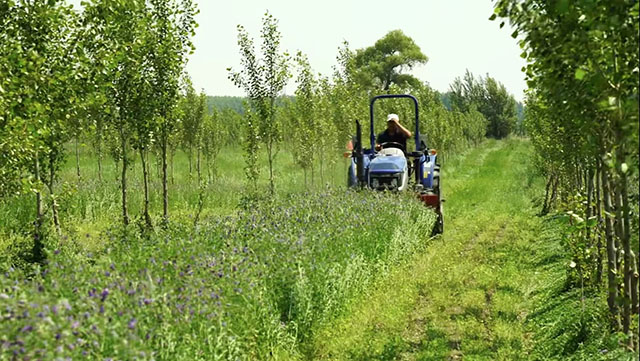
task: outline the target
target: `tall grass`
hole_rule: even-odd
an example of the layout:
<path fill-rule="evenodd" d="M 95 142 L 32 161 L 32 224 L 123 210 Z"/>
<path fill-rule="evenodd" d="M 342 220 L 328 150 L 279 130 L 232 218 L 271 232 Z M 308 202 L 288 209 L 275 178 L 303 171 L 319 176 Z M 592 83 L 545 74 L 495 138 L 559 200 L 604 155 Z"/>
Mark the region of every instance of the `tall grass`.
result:
<path fill-rule="evenodd" d="M 351 298 L 364 291 L 370 282 L 385 273 L 389 266 L 405 258 L 423 244 L 435 219 L 434 214 L 418 202 L 399 195 L 363 192 L 357 193 L 343 190 L 305 193 L 282 196 L 233 215 L 212 215 L 198 228 L 174 222 L 168 230 L 145 236 L 130 229 L 124 234 L 118 226 L 106 232 L 108 245 L 101 253 L 87 254 L 65 247 L 51 251 L 46 265 L 30 275 L 19 269 L 11 269 L 0 277 L 0 308 L 3 312 L 0 328 L 0 359 L 55 359 L 59 358 L 191 360 L 232 359 L 303 358 L 305 342 L 317 327 L 337 317 Z"/>
<path fill-rule="evenodd" d="M 76 176 L 74 151 L 68 148 L 68 160 L 61 170 L 56 190 L 63 236 L 85 251 L 97 252 L 109 244 L 103 236 L 105 231 L 121 223 L 121 196 L 118 165 L 105 154 L 102 163 L 102 181 L 98 176 L 97 156 L 89 147 L 81 146 L 80 153 L 81 178 Z M 203 164 L 203 176 L 202 187 L 198 186 L 195 162 L 190 173 L 188 155 L 178 150 L 173 161 L 173 175 L 169 183 L 169 211 L 172 222 L 192 224 L 199 207 L 200 191 L 204 202 L 199 219 L 205 220 L 211 216 L 234 214 L 245 190 L 243 150 L 239 147 L 228 146 L 222 149 L 211 172 L 212 177 L 207 179 L 208 170 Z M 31 235 L 35 218 L 35 195 L 27 194 L 17 197 L 0 199 L 0 263 L 24 264 L 30 253 L 33 240 Z M 346 163 L 338 153 L 329 157 L 323 183 L 317 173 L 313 183 L 305 185 L 303 170 L 296 166 L 290 152 L 281 150 L 275 160 L 276 190 L 280 195 L 327 187 L 340 188 L 345 186 Z M 132 153 L 133 162 L 128 179 L 128 203 L 129 213 L 136 223 L 142 223 L 143 194 L 142 187 L 142 171 L 139 159 Z M 155 224 L 160 224 L 162 212 L 161 173 L 156 157 L 150 153 L 149 169 L 150 183 L 150 212 Z M 258 191 L 267 189 L 268 175 L 266 156 L 260 153 L 261 177 L 258 183 Z M 48 211 L 45 215 L 45 223 L 51 233 L 52 222 Z M 49 239 L 44 243 L 58 241 Z M 45 196 L 45 203 L 51 200 Z"/>

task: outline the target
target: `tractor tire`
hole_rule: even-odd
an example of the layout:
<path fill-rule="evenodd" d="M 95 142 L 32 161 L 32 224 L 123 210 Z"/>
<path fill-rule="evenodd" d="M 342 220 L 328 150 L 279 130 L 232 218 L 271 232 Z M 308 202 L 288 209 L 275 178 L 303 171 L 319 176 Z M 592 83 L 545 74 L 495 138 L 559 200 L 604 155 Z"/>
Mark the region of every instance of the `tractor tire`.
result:
<path fill-rule="evenodd" d="M 358 182 L 354 182 L 352 175 L 353 171 L 352 170 L 352 166 L 349 166 L 349 168 L 347 174 L 347 187 L 350 188 L 356 187 L 357 183 Z"/>
<path fill-rule="evenodd" d="M 437 212 L 437 219 L 434 226 L 432 233 L 433 236 L 444 233 L 444 226 L 443 205 L 441 200 L 440 185 L 440 181 L 439 170 L 434 172 L 433 185 L 433 191 L 437 194 L 440 201 L 439 206 Z"/>
<path fill-rule="evenodd" d="M 441 234 L 443 234 L 444 230 L 444 221 L 442 205 L 440 205 L 440 209 L 438 214 L 437 215 L 437 219 L 434 225 L 434 227 L 432 231 L 432 235 L 435 236 Z"/>

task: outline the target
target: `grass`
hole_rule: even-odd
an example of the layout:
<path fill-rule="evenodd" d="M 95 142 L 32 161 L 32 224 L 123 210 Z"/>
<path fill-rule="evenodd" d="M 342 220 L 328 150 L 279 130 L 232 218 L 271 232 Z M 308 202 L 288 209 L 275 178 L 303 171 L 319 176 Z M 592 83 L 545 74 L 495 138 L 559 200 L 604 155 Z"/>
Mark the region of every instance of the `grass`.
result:
<path fill-rule="evenodd" d="M 61 172 L 59 199 L 64 237 L 47 240 L 48 262 L 43 268 L 21 268 L 16 256 L 30 242 L 29 225 L 34 211 L 31 197 L 15 198 L 0 204 L 0 246 L 5 271 L 0 277 L 0 359 L 33 358 L 198 360 L 223 359 L 442 360 L 579 360 L 590 359 L 613 360 L 638 358 L 619 346 L 620 336 L 609 334 L 603 291 L 591 290 L 584 297 L 566 281 L 569 258 L 560 243 L 557 219 L 536 217 L 544 184 L 532 169 L 528 140 L 512 139 L 500 141 L 491 140 L 450 160 L 443 166 L 442 185 L 445 202 L 445 234 L 430 239 L 430 228 L 435 216 L 410 196 L 347 191 L 343 188 L 346 165 L 341 158 L 326 170 L 323 184 L 316 173 L 314 185 L 304 185 L 304 175 L 285 150 L 279 154 L 276 165 L 278 194 L 247 209 L 238 208 L 244 189 L 241 151 L 232 147 L 224 149 L 219 158 L 217 178 L 205 186 L 206 204 L 198 227 L 192 225 L 200 192 L 183 153 L 176 154 L 175 180 L 170 186 L 170 228 L 143 233 L 138 227 L 120 228 L 119 190 L 114 162 L 105 161 L 104 181 L 98 182 L 92 153 L 81 151 L 82 178 L 77 179 L 73 157 Z M 151 214 L 157 224 L 162 208 L 158 174 L 152 157 Z M 130 192 L 130 214 L 139 218 L 142 202 L 141 191 Z M 140 189 L 140 164 L 134 164 L 130 180 L 130 189 Z M 267 190 L 266 167 L 258 188 Z"/>
<path fill-rule="evenodd" d="M 601 359 L 632 358 L 633 354 L 623 351 L 607 330 L 603 307 L 607 305 L 598 294 L 590 299 L 586 311 L 580 306 L 579 292 L 560 287 L 566 278 L 569 259 L 560 246 L 559 225 L 551 219 L 537 217 L 538 206 L 531 200 L 539 198 L 544 183 L 531 170 L 529 143 L 525 140 L 511 139 L 506 141 L 489 141 L 466 155 L 450 161 L 443 169 L 443 192 L 445 199 L 445 233 L 431 242 L 425 250 L 416 254 L 352 303 L 342 317 L 320 328 L 314 335 L 311 357 L 317 359 L 348 360 L 492 360 Z M 591 319 L 588 325 L 580 320 Z"/>
<path fill-rule="evenodd" d="M 88 146 L 80 146 L 80 179 L 76 174 L 76 165 L 73 149 L 69 148 L 69 157 L 60 172 L 60 178 L 56 185 L 63 238 L 75 240 L 75 247 L 87 252 L 97 252 L 105 248 L 103 233 L 121 221 L 121 211 L 120 170 L 106 154 L 103 160 L 103 171 L 102 182 L 98 178 L 96 155 Z M 203 191 L 205 202 L 201 216 L 204 222 L 209 218 L 234 213 L 245 190 L 243 150 L 230 145 L 222 150 L 217 160 L 215 173 L 211 182 L 203 182 Z M 35 195 L 0 200 L 0 262 L 13 262 L 27 257 L 32 243 L 32 225 L 35 218 Z M 323 188 L 327 185 L 333 188 L 344 187 L 347 163 L 336 153 L 333 163 L 325 166 L 322 179 L 316 168 L 314 180 L 305 186 L 303 170 L 294 164 L 291 153 L 281 149 L 275 161 L 276 191 L 282 195 Z M 191 223 L 196 213 L 200 193 L 195 168 L 195 161 L 190 175 L 188 155 L 178 150 L 174 160 L 173 181 L 169 182 L 169 212 L 171 219 L 177 223 Z M 142 223 L 143 194 L 142 189 L 142 171 L 139 156 L 132 154 L 133 164 L 128 173 L 128 201 L 129 215 L 135 223 Z M 156 157 L 150 154 L 150 212 L 155 225 L 161 222 L 162 210 L 161 173 Z M 265 154 L 261 154 L 258 164 L 262 165 L 258 188 L 265 192 L 268 188 L 268 168 Z M 53 232 L 48 212 L 45 221 L 49 232 Z M 49 198 L 45 197 L 45 211 L 48 207 Z"/>
<path fill-rule="evenodd" d="M 302 172 L 292 164 L 288 153 L 282 152 L 276 165 L 279 174 L 276 197 L 262 200 L 245 209 L 237 207 L 244 189 L 240 153 L 231 148 L 221 154 L 219 167 L 226 171 L 205 189 L 208 199 L 202 221 L 195 227 L 192 221 L 199 191 L 193 178 L 189 178 L 184 154 L 178 154 L 175 183 L 171 186 L 171 222 L 166 230 L 158 227 L 151 233 L 134 226 L 123 229 L 119 224 L 119 194 L 115 165 L 106 163 L 103 182 L 91 176 L 91 154 L 82 154 L 83 177 L 77 179 L 72 158 L 62 172 L 60 198 L 63 238 L 47 238 L 47 263 L 41 267 L 16 267 L 15 259 L 6 254 L 0 281 L 0 307 L 3 311 L 0 327 L 0 359 L 56 359 L 61 358 L 191 360 L 228 359 L 302 358 L 304 345 L 318 324 L 327 322 L 343 312 L 344 304 L 421 247 L 436 216 L 411 196 L 367 192 L 355 193 L 345 189 L 343 171 L 339 163 L 325 172 L 325 180 L 333 182 L 331 176 L 341 174 L 333 187 L 321 186 L 317 178 L 314 186 L 305 187 Z M 9 251 L 18 242 L 29 243 L 28 228 L 20 229 L 20 216 L 1 220 Z M 27 224 L 33 211 L 30 196 L 11 200 L 0 207 L 1 212 L 22 214 Z M 142 200 L 140 192 L 131 191 L 131 215 L 139 214 Z M 131 190 L 139 189 L 140 171 L 135 164 L 130 181 Z M 161 203 L 156 190 L 152 199 L 152 212 L 157 223 Z M 378 221 L 369 226 L 367 214 L 377 207 Z M 158 189 L 158 179 L 153 168 L 152 189 Z"/>

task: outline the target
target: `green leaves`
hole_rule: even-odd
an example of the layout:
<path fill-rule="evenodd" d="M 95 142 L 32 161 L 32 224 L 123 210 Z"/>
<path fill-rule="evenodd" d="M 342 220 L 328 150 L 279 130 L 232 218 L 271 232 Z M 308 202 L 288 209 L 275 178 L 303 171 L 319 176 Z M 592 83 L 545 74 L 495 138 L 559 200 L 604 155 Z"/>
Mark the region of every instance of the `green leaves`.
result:
<path fill-rule="evenodd" d="M 580 68 L 577 68 L 575 72 L 575 79 L 580 80 L 582 80 L 587 73 L 584 69 Z"/>
<path fill-rule="evenodd" d="M 406 69 L 412 69 L 414 66 L 427 63 L 428 57 L 422 53 L 420 49 L 411 38 L 407 36 L 400 30 L 393 30 L 377 41 L 374 46 L 357 50 L 352 60 L 355 73 L 354 76 L 360 85 L 369 89 L 388 90 L 393 83 L 401 88 L 416 87 L 421 83 L 413 76 L 400 73 Z"/>
<path fill-rule="evenodd" d="M 266 144 L 269 157 L 270 179 L 270 189 L 272 194 L 274 193 L 273 166 L 274 147 L 280 136 L 280 126 L 275 103 L 291 75 L 289 71 L 289 54 L 280 51 L 281 34 L 277 28 L 277 20 L 268 12 L 263 16 L 261 34 L 262 42 L 261 46 L 262 56 L 261 60 L 256 57 L 253 39 L 250 38 L 244 27 L 238 24 L 238 41 L 243 69 L 239 72 L 230 71 L 228 77 L 237 86 L 245 90 L 250 102 L 251 110 L 246 121 L 248 133 L 247 156 L 248 179 L 251 183 L 255 183 L 255 164 L 258 145 L 257 140 L 261 138 Z"/>
<path fill-rule="evenodd" d="M 22 187 L 20 179 L 27 176 L 27 172 L 32 172 L 37 152 L 48 155 L 47 166 L 55 170 L 47 175 L 50 182 L 56 177 L 55 171 L 64 159 L 64 145 L 75 128 L 69 119 L 74 118 L 82 107 L 77 100 L 84 91 L 82 81 L 84 69 L 80 66 L 82 56 L 78 46 L 77 14 L 63 6 L 49 6 L 44 2 L 12 2 L 4 5 L 6 11 L 0 18 L 0 26 L 3 30 L 0 36 L 0 84 L 0 112 L 6 118 L 2 120 L 3 131 L 0 142 L 0 196 L 17 191 Z"/>

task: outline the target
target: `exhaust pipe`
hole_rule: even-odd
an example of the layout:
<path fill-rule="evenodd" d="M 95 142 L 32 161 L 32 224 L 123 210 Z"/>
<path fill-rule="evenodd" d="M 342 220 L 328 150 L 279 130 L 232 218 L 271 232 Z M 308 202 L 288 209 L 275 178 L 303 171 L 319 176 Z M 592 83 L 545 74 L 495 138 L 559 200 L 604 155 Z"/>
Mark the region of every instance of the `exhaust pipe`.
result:
<path fill-rule="evenodd" d="M 362 141 L 362 133 L 360 121 L 356 120 L 356 143 L 355 147 L 356 163 L 356 174 L 359 186 L 363 187 L 365 183 L 364 174 L 364 167 Z"/>

